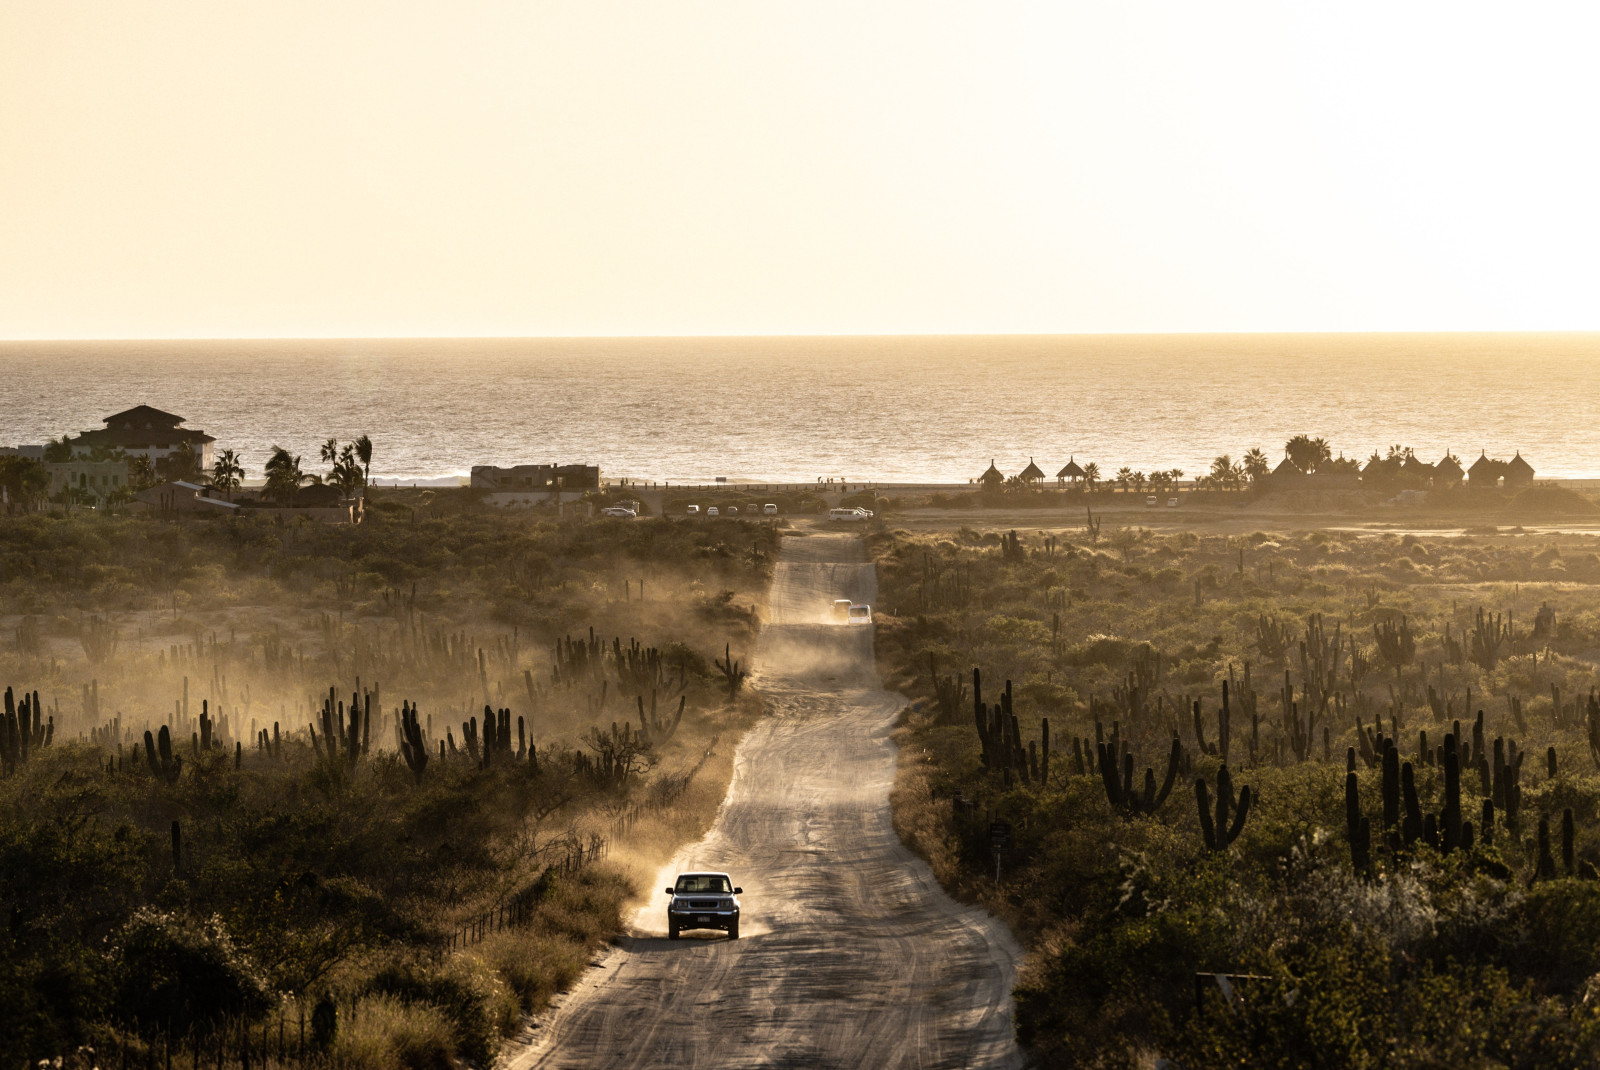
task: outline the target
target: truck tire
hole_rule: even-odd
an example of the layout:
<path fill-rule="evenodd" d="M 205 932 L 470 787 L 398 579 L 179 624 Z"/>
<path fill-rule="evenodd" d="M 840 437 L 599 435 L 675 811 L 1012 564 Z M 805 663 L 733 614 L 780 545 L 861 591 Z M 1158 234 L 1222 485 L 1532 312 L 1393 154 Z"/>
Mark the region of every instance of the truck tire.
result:
<path fill-rule="evenodd" d="M 739 921 L 736 919 L 731 925 L 728 931 L 729 940 L 737 940 L 739 937 Z"/>
<path fill-rule="evenodd" d="M 668 938 L 672 940 L 679 940 L 679 928 L 678 923 L 674 920 L 669 919 L 669 927 Z"/>

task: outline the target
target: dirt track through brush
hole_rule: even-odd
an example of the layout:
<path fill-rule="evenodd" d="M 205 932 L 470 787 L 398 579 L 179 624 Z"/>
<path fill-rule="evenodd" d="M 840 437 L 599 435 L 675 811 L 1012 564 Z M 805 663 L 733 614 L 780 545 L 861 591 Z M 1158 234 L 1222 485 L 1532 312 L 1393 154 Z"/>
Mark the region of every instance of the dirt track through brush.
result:
<path fill-rule="evenodd" d="M 678 854 L 656 882 L 656 897 L 638 912 L 628 937 L 553 1010 L 530 1046 L 507 1061 L 510 1068 L 895 1067 L 1001 1068 L 1021 1065 L 1012 1037 L 1010 992 L 1020 951 L 999 921 L 947 898 L 926 865 L 902 845 L 892 828 L 888 799 L 896 764 L 888 729 L 903 699 L 882 690 L 872 657 L 872 627 L 828 624 L 828 606 L 836 597 L 871 602 L 876 592 L 875 573 L 854 536 L 815 535 L 785 539 L 771 594 L 771 620 L 756 651 L 754 679 L 774 711 L 740 743 L 732 785 L 710 833 Z M 694 931 L 673 942 L 665 937 L 665 888 L 675 870 L 726 869 L 744 889 L 741 940 Z"/>

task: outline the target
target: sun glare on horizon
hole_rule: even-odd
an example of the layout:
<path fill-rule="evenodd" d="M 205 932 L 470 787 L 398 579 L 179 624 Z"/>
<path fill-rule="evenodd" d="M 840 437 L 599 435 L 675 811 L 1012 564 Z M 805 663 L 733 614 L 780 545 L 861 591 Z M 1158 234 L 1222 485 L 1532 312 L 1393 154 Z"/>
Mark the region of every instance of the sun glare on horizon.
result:
<path fill-rule="evenodd" d="M 305 337 L 1398 330 L 1564 330 L 1593 328 L 1600 213 L 1588 185 L 1600 159 L 1585 119 L 1600 90 L 1590 13 L 1569 7 L 1506 15 L 1484 5 L 1282 5 L 814 4 L 799 8 L 705 2 L 660 6 L 481 3 L 445 8 L 368 3 L 104 5 L 54 1 L 8 4 L 0 17 L 0 337 Z"/>

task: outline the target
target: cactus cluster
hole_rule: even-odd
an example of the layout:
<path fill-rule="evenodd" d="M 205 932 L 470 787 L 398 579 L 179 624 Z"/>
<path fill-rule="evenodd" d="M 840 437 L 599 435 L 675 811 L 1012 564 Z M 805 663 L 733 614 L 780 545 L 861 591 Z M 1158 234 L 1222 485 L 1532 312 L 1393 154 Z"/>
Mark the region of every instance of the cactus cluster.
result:
<path fill-rule="evenodd" d="M 1235 798 L 1231 775 L 1226 764 L 1218 768 L 1214 805 L 1205 778 L 1196 778 L 1195 791 L 1204 846 L 1211 851 L 1224 851 L 1235 842 L 1242 831 L 1253 801 L 1253 791 L 1248 785 L 1241 788 Z"/>
<path fill-rule="evenodd" d="M 323 732 L 322 737 L 318 737 L 315 724 L 309 725 L 311 741 L 318 756 L 332 762 L 342 762 L 352 767 L 368 752 L 370 741 L 370 718 L 375 692 L 367 692 L 364 696 L 353 691 L 347 714 L 344 702 L 338 699 L 336 689 L 331 686 L 320 713 Z"/>
<path fill-rule="evenodd" d="M 1134 758 L 1131 751 L 1122 751 L 1120 763 L 1112 746 L 1102 742 L 1097 745 L 1096 758 L 1107 797 L 1112 806 L 1126 815 L 1155 813 L 1166 801 L 1174 784 L 1184 754 L 1180 738 L 1174 735 L 1170 745 L 1167 767 L 1158 791 L 1154 768 L 1146 767 L 1142 792 L 1134 792 Z"/>
<path fill-rule="evenodd" d="M 151 732 L 146 730 L 143 737 L 147 764 L 152 774 L 170 784 L 176 783 L 181 774 L 183 761 L 181 754 L 174 754 L 171 735 L 168 725 L 163 724 L 160 728 L 158 737 L 152 736 Z"/>
<path fill-rule="evenodd" d="M 29 760 L 30 755 L 53 742 L 54 730 L 54 716 L 43 720 L 42 707 L 37 690 L 30 694 L 24 692 L 20 704 L 16 701 L 11 688 L 7 687 L 4 694 L 4 720 L 0 724 L 0 774 L 9 775 Z"/>
<path fill-rule="evenodd" d="M 1018 775 L 1025 784 L 1048 774 L 1049 756 L 1049 728 L 1047 719 L 1042 722 L 1042 749 L 1032 741 L 1023 742 L 1018 720 L 1013 712 L 1012 685 L 1008 679 L 999 702 L 991 706 L 982 701 L 981 671 L 976 666 L 973 670 L 973 714 L 980 740 L 983 765 L 992 772 L 999 771 L 1008 786 Z"/>

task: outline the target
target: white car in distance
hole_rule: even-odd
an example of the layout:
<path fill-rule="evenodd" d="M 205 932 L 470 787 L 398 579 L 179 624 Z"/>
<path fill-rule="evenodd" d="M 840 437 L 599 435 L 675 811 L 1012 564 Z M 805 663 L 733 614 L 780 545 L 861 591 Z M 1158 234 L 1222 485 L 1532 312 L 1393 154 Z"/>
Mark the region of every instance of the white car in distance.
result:
<path fill-rule="evenodd" d="M 637 513 L 632 509 L 625 506 L 617 505 L 602 508 L 601 515 L 608 517 L 633 519 L 637 518 Z"/>
<path fill-rule="evenodd" d="M 858 522 L 867 520 L 873 517 L 874 513 L 863 508 L 836 507 L 829 511 L 829 520 L 840 522 Z"/>
<path fill-rule="evenodd" d="M 706 516 L 711 517 L 716 517 L 720 515 L 719 507 L 711 506 L 706 511 Z"/>

